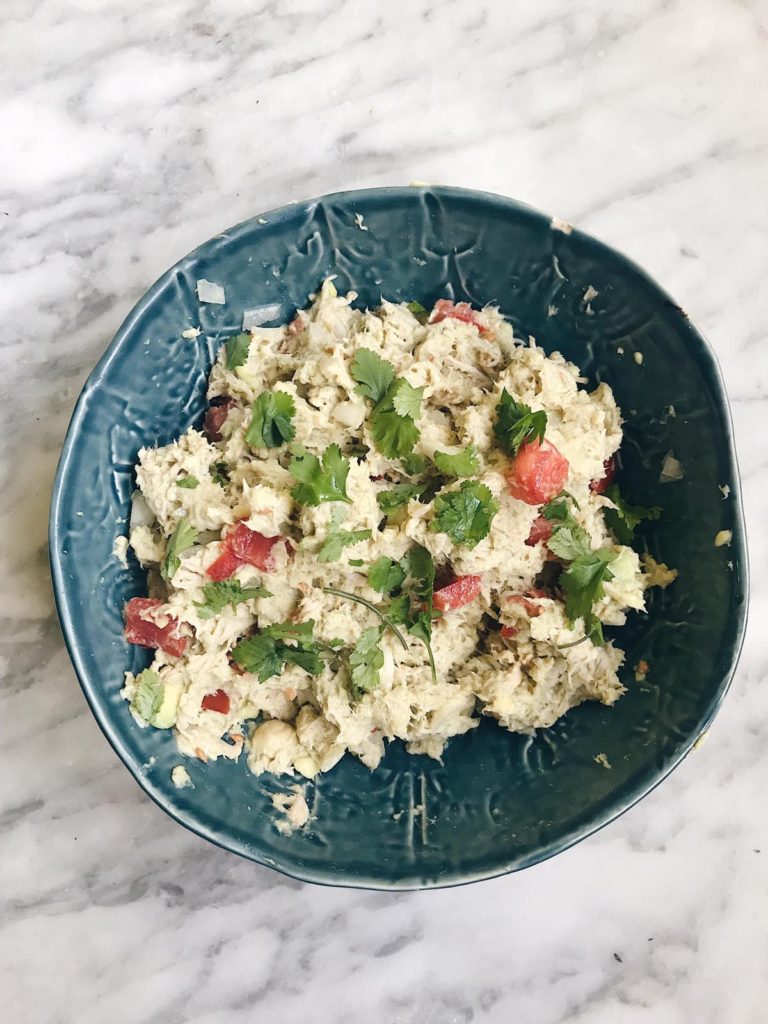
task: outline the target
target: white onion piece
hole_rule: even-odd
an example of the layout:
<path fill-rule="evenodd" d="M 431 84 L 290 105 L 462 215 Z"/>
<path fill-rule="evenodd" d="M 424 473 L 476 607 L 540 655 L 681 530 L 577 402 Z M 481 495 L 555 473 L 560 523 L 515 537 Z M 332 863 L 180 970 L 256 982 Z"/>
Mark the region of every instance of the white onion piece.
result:
<path fill-rule="evenodd" d="M 139 526 L 151 526 L 155 518 L 141 492 L 137 490 L 131 496 L 130 529 L 132 530 Z"/>
<path fill-rule="evenodd" d="M 670 450 L 665 456 L 663 462 L 660 477 L 659 479 L 661 483 L 672 482 L 682 479 L 684 475 L 684 469 L 681 463 L 676 459 Z"/>
<path fill-rule="evenodd" d="M 258 327 L 271 320 L 279 319 L 282 307 L 280 303 L 275 303 L 258 306 L 244 311 L 243 315 L 242 328 L 245 331 Z"/>
<path fill-rule="evenodd" d="M 200 302 L 214 304 L 225 304 L 226 301 L 224 288 L 220 285 L 202 278 L 196 281 L 197 296 Z"/>

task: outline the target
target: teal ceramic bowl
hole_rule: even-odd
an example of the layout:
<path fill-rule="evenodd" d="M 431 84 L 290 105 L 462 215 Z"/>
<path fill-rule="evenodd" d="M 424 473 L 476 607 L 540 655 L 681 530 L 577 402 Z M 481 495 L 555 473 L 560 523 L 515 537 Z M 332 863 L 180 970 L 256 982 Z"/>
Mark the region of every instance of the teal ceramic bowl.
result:
<path fill-rule="evenodd" d="M 166 273 L 135 306 L 86 383 L 71 420 L 56 479 L 50 522 L 50 549 L 55 593 L 64 635 L 87 701 L 111 745 L 145 791 L 178 822 L 220 846 L 301 879 L 330 884 L 390 889 L 444 886 L 497 876 L 549 858 L 614 819 L 652 789 L 678 764 L 712 720 L 729 685 L 741 647 L 747 608 L 747 567 L 740 490 L 726 396 L 713 353 L 679 306 L 638 267 L 609 247 L 540 213 L 503 197 L 450 188 L 391 188 L 338 194 L 276 210 L 237 226 L 201 246 Z M 444 295 L 476 304 L 498 303 L 519 333 L 574 360 L 591 380 L 609 382 L 627 419 L 619 476 L 626 494 L 663 507 L 664 516 L 641 531 L 641 545 L 681 573 L 674 587 L 651 593 L 647 615 L 632 615 L 619 640 L 627 655 L 622 678 L 629 690 L 613 709 L 584 704 L 536 736 L 511 735 L 486 719 L 476 731 L 450 741 L 443 763 L 407 755 L 397 742 L 374 773 L 349 756 L 309 788 L 314 818 L 305 830 L 286 837 L 276 832 L 269 794 L 284 788 L 282 780 L 251 776 L 243 763 L 187 764 L 195 788 L 174 789 L 170 769 L 182 761 L 170 732 L 137 728 L 119 694 L 124 672 L 145 668 L 148 653 L 123 641 L 121 608 L 126 600 L 145 591 L 143 575 L 135 561 L 125 570 L 112 554 L 114 539 L 125 532 L 137 450 L 144 445 L 165 444 L 202 418 L 207 374 L 221 341 L 240 329 L 244 309 L 262 306 L 270 324 L 286 322 L 328 273 L 367 306 L 381 299 L 433 301 Z M 201 277 L 226 286 L 226 305 L 199 305 L 194 284 Z M 683 480 L 663 485 L 658 480 L 663 457 L 670 449 L 686 468 Z M 632 668 L 641 657 L 651 665 L 646 682 L 635 684 Z M 731 546 L 715 547 L 714 536 L 722 529 L 733 531 Z M 200 324 L 203 333 L 195 342 L 181 338 L 182 329 Z M 610 771 L 595 762 L 598 753 L 607 755 Z"/>

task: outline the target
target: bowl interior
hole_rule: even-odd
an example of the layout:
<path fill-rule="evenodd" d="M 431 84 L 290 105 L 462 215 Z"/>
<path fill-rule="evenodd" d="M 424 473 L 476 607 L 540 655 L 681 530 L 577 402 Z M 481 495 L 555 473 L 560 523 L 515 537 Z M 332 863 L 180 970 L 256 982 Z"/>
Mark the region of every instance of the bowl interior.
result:
<path fill-rule="evenodd" d="M 726 401 L 715 360 L 684 314 L 645 274 L 623 257 L 587 236 L 553 227 L 548 217 L 506 199 L 463 190 L 409 188 L 347 193 L 287 207 L 241 225 L 204 244 L 165 275 L 135 307 L 87 383 L 70 426 L 57 478 L 51 520 L 51 559 L 62 626 L 79 677 L 97 719 L 120 756 L 148 793 L 179 821 L 228 849 L 311 881 L 380 887 L 434 886 L 476 879 L 523 867 L 563 849 L 621 812 L 655 785 L 683 756 L 716 711 L 738 658 L 746 611 L 746 564 L 738 482 Z M 126 570 L 111 554 L 115 537 L 125 533 L 136 453 L 142 445 L 165 444 L 202 418 L 207 374 L 221 340 L 239 330 L 244 310 L 261 306 L 265 324 L 285 322 L 329 273 L 338 275 L 337 288 L 357 290 L 360 304 L 419 298 L 426 306 L 440 296 L 500 305 L 519 333 L 574 360 L 593 384 L 604 379 L 613 388 L 626 420 L 619 481 L 630 501 L 663 506 L 663 517 L 640 530 L 640 544 L 681 573 L 673 588 L 651 592 L 647 615 L 632 615 L 617 642 L 627 653 L 621 678 L 629 690 L 613 709 L 586 704 L 536 736 L 511 735 L 489 722 L 449 744 L 443 763 L 406 755 L 400 743 L 392 744 L 381 767 L 372 773 L 349 756 L 307 790 L 314 819 L 306 830 L 286 837 L 276 832 L 269 794 L 285 788 L 283 781 L 251 775 L 243 764 L 186 762 L 195 788 L 175 790 L 170 769 L 183 761 L 169 732 L 137 728 L 119 694 L 124 672 L 145 667 L 148 653 L 123 641 L 121 606 L 144 588 L 143 574 L 134 560 Z M 199 305 L 194 290 L 200 277 L 225 285 L 225 306 Z M 659 484 L 662 459 L 670 449 L 685 467 L 682 481 Z M 646 681 L 635 684 L 633 666 L 643 657 L 651 666 Z M 732 529 L 731 546 L 714 547 L 716 532 Z M 201 326 L 198 340 L 182 339 L 183 328 Z M 598 753 L 607 754 L 610 771 L 594 762 Z"/>

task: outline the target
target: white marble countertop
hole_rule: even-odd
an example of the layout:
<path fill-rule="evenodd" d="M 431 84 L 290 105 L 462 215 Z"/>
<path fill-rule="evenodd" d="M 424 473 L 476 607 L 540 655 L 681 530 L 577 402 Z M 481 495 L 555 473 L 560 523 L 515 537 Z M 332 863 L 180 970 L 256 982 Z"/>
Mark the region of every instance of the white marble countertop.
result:
<path fill-rule="evenodd" d="M 116 0 L 4 0 L 0 14 L 0 305 L 2 455 L 0 775 L 0 963 L 3 1019 L 19 1024 L 312 1022 L 588 1024 L 754 1024 L 765 1021 L 768 996 L 768 800 L 767 651 L 762 628 L 768 609 L 768 470 L 765 437 L 768 384 L 768 8 L 758 0 L 667 0 L 646 5 L 397 0 L 390 3 L 214 0 L 123 3 Z M 709 337 L 720 358 L 732 401 L 752 544 L 752 627 L 731 693 L 705 744 L 648 798 L 612 826 L 554 860 L 518 875 L 455 890 L 396 896 L 304 886 L 217 850 L 175 825 L 142 794 L 108 746 L 87 709 L 63 647 L 52 603 L 45 553 L 49 494 L 61 442 L 78 390 L 125 314 L 155 277 L 192 247 L 227 225 L 286 201 L 344 188 L 406 183 L 414 178 L 502 192 L 559 215 L 625 250 L 665 284 Z"/>

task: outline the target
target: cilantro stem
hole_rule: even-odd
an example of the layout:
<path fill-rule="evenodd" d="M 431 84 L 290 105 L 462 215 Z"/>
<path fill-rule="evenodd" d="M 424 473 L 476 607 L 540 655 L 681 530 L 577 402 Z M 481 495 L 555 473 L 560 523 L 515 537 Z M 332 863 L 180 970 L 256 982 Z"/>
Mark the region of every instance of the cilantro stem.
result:
<path fill-rule="evenodd" d="M 371 602 L 359 596 L 346 591 L 330 587 L 322 587 L 323 592 L 335 595 L 352 601 L 366 607 L 375 613 L 381 620 L 394 634 L 400 642 L 403 648 L 407 651 L 408 646 L 406 641 L 391 618 L 384 613 Z"/>
<path fill-rule="evenodd" d="M 428 656 L 433 682 L 436 686 L 437 682 L 436 668 L 431 643 L 428 641 L 424 641 Z"/>
<path fill-rule="evenodd" d="M 572 648 L 579 645 L 583 643 L 587 640 L 591 638 L 592 633 L 588 633 L 579 639 L 565 644 L 553 645 L 557 650 L 562 650 Z"/>

